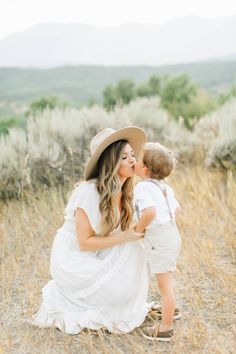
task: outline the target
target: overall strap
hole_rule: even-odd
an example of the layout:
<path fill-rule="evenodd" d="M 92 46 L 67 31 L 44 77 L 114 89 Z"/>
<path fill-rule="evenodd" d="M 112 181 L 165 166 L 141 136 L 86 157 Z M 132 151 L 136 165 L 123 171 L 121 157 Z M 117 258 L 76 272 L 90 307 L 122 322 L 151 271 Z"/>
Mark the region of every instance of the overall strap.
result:
<path fill-rule="evenodd" d="M 168 210 L 169 215 L 171 219 L 171 221 L 174 221 L 174 219 L 169 202 L 167 194 L 167 191 L 165 183 L 164 184 L 163 188 L 160 183 L 156 180 L 151 179 L 147 179 L 144 181 L 150 182 L 156 185 L 162 192 L 165 199 L 165 200 Z"/>

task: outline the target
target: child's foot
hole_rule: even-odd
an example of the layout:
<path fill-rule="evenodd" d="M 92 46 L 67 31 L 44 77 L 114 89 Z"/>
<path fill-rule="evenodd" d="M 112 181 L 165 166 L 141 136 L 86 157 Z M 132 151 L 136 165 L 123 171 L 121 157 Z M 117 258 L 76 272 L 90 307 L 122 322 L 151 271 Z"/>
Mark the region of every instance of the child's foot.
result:
<path fill-rule="evenodd" d="M 159 320 L 163 319 L 162 318 L 162 306 L 156 303 L 152 303 L 151 308 L 151 310 L 155 311 L 155 313 L 156 313 Z M 181 317 L 181 313 L 179 308 L 175 308 L 174 316 L 174 320 L 180 319 Z"/>
<path fill-rule="evenodd" d="M 168 342 L 173 338 L 174 334 L 173 329 L 171 330 L 160 332 L 159 327 L 161 326 L 159 325 L 153 325 L 155 326 L 148 327 L 144 327 L 142 331 L 142 335 L 146 338 L 148 339 L 155 340 L 159 341 Z"/>

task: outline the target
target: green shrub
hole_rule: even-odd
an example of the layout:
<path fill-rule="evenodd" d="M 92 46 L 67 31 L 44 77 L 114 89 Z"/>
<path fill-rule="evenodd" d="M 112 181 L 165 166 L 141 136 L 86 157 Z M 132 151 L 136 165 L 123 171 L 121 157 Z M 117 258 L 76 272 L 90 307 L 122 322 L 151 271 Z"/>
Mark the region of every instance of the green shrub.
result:
<path fill-rule="evenodd" d="M 196 89 L 196 93 L 195 95 L 191 97 L 190 101 L 187 103 L 183 103 L 180 110 L 181 116 L 183 117 L 184 123 L 187 128 L 192 130 L 197 121 L 206 114 L 215 110 L 218 108 L 218 102 L 217 97 L 213 96 L 209 93 L 202 89 L 198 88 Z"/>
<path fill-rule="evenodd" d="M 142 97 L 159 96 L 161 93 L 161 79 L 155 75 L 152 75 L 147 82 L 145 82 L 136 88 L 136 94 L 138 97 Z"/>
<path fill-rule="evenodd" d="M 0 135 L 4 135 L 8 134 L 10 128 L 11 128 L 18 125 L 18 121 L 16 117 L 3 117 L 5 118 L 0 118 Z"/>
<path fill-rule="evenodd" d="M 68 104 L 65 102 L 61 102 L 57 97 L 53 96 L 45 96 L 47 97 L 42 97 L 39 99 L 31 103 L 30 106 L 28 113 L 30 115 L 35 115 L 44 111 L 45 110 L 52 110 L 56 108 L 64 109 L 66 108 Z"/>
<path fill-rule="evenodd" d="M 234 86 L 229 89 L 229 90 L 224 93 L 220 94 L 218 100 L 219 100 L 219 104 L 222 105 L 226 103 L 228 101 L 235 97 L 236 97 L 236 86 Z"/>
<path fill-rule="evenodd" d="M 113 109 L 116 105 L 117 104 L 116 93 L 115 88 L 111 85 L 109 85 L 104 89 L 103 94 L 103 104 L 106 109 L 109 110 Z"/>
<path fill-rule="evenodd" d="M 133 82 L 134 81 L 125 79 L 118 81 L 118 82 L 116 86 L 110 86 L 112 85 L 107 86 L 103 92 L 104 106 L 106 109 L 110 110 L 114 108 L 117 104 L 128 104 L 131 100 L 135 98 L 135 87 Z"/>
<path fill-rule="evenodd" d="M 163 78 L 153 75 L 145 82 L 135 88 L 134 83 L 130 80 L 122 80 L 118 82 L 116 86 L 107 86 L 103 92 L 104 103 L 104 107 L 109 110 L 114 109 L 117 104 L 126 104 L 138 97 L 146 97 L 159 96 L 161 100 L 160 101 L 161 107 L 168 111 L 171 117 L 178 121 L 181 116 L 185 126 L 189 129 L 193 129 L 193 126 L 198 119 L 203 115 L 215 109 L 218 104 L 217 99 L 202 89 L 191 83 L 187 75 L 182 75 L 174 77 L 167 76 Z"/>
<path fill-rule="evenodd" d="M 182 75 L 175 77 L 166 77 L 163 82 L 162 86 L 161 95 L 161 106 L 165 109 L 171 114 L 173 118 L 177 120 L 180 116 L 184 117 L 184 122 L 187 127 L 189 127 L 188 117 L 185 111 L 186 107 L 191 101 L 191 99 L 196 95 L 197 87 L 191 83 L 186 75 Z"/>

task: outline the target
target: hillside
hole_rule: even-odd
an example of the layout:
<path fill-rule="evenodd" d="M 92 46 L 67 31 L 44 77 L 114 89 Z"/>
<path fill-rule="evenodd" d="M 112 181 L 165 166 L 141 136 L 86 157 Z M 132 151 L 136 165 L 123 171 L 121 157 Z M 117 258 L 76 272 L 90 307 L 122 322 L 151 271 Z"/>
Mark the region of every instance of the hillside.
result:
<path fill-rule="evenodd" d="M 218 92 L 228 87 L 236 84 L 236 60 L 232 61 L 224 60 L 226 61 L 204 62 L 164 66 L 120 66 L 116 67 L 96 66 L 69 66 L 50 69 L 32 69 L 10 68 L 0 68 L 0 101 L 15 102 L 18 104 L 28 103 L 44 95 L 54 95 L 75 105 L 78 105 L 91 99 L 98 100 L 102 100 L 102 90 L 109 84 L 114 84 L 119 80 L 125 78 L 129 78 L 133 80 L 137 83 L 147 80 L 150 76 L 154 74 L 162 76 L 167 74 L 172 75 L 178 75 L 184 73 L 188 74 L 191 79 L 201 86 L 213 92 Z"/>

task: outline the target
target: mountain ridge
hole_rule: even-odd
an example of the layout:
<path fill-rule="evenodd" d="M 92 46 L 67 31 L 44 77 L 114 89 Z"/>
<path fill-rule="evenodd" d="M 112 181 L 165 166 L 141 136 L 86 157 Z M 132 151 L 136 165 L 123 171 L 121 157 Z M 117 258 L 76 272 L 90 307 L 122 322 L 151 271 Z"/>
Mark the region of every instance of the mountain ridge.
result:
<path fill-rule="evenodd" d="M 55 24 L 49 23 L 36 25 L 23 32 L 11 35 L 0 41 L 0 67 L 57 67 L 67 65 L 106 65 L 110 66 L 131 65 L 167 65 L 200 61 L 221 57 L 235 55 L 236 51 L 236 15 L 211 19 L 191 15 L 180 18 L 175 18 L 161 25 L 128 23 L 112 27 L 97 27 L 86 24 L 76 23 Z"/>

